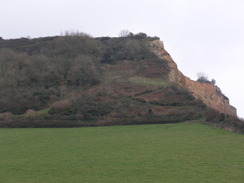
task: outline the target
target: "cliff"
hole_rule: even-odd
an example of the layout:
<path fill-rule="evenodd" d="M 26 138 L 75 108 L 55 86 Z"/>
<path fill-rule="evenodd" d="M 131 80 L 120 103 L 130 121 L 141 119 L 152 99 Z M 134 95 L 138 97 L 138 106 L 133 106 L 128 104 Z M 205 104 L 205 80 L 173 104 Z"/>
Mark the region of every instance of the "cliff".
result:
<path fill-rule="evenodd" d="M 229 104 L 229 100 L 213 84 L 196 82 L 183 75 L 178 69 L 176 64 L 164 48 L 163 42 L 156 37 L 150 37 L 141 33 L 135 35 L 131 34 L 127 37 L 113 38 L 108 37 L 94 38 L 83 36 L 45 37 L 47 38 L 30 39 L 0 40 L 0 127 L 69 127 L 114 125 L 170 123 L 204 119 L 209 122 L 224 122 L 228 125 L 233 125 L 233 121 L 238 121 L 236 114 L 236 109 Z"/>
<path fill-rule="evenodd" d="M 156 55 L 167 62 L 170 70 L 168 76 L 169 80 L 182 86 L 187 88 L 192 94 L 196 99 L 200 99 L 201 100 L 208 106 L 222 113 L 224 113 L 233 116 L 237 116 L 236 108 L 230 105 L 229 103 L 229 99 L 219 92 L 217 91 L 216 86 L 210 83 L 202 83 L 195 81 L 194 81 L 187 77 L 178 69 L 177 65 L 173 60 L 166 50 L 164 48 L 163 42 L 159 40 L 155 40 L 151 42 L 150 42 L 149 46 Z"/>

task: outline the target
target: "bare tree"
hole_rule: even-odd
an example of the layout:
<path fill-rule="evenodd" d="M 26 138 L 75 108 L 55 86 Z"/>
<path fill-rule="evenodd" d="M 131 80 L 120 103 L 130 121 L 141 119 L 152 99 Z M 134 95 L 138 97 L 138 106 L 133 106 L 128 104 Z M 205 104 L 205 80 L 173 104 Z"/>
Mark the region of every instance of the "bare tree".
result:
<path fill-rule="evenodd" d="M 197 81 L 203 83 L 210 83 L 209 79 L 208 81 L 208 76 L 206 75 L 204 74 L 206 73 L 200 72 L 198 73 L 197 74 Z"/>
<path fill-rule="evenodd" d="M 126 29 L 122 30 L 121 30 L 119 34 L 120 37 L 129 37 L 127 36 L 131 33 L 127 30 Z"/>

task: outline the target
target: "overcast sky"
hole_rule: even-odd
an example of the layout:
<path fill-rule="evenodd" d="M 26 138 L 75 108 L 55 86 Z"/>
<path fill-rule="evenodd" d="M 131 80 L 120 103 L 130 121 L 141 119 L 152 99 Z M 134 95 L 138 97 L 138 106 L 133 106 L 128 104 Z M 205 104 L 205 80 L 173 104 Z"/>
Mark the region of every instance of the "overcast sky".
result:
<path fill-rule="evenodd" d="M 244 118 L 244 100 L 242 96 L 244 92 L 244 16 L 244 0 L 0 0 L 0 37 L 7 39 L 25 37 L 30 36 L 31 38 L 58 35 L 67 30 L 73 30 L 88 33 L 95 37 L 102 36 L 118 36 L 121 30 L 126 29 L 134 33 L 144 32 L 151 36 L 158 36 L 164 43 L 166 49 L 171 55 L 181 71 L 187 76 L 194 80 L 198 72 L 204 72 L 210 79 L 214 78 L 225 95 L 230 98 L 230 103 L 238 109 L 238 115 Z"/>

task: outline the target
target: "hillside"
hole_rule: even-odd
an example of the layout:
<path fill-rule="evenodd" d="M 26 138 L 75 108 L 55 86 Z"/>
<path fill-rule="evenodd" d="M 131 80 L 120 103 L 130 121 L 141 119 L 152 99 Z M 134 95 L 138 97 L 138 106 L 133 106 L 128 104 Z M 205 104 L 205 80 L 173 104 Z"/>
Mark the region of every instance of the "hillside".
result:
<path fill-rule="evenodd" d="M 165 50 L 161 41 L 156 37 L 148 37 L 145 33 L 131 34 L 124 37 L 114 38 L 107 37 L 93 38 L 85 34 L 80 33 L 70 35 L 32 39 L 0 40 L 0 126 L 5 127 L 57 127 L 88 126 L 119 125 L 153 123 L 171 123 L 199 119 L 204 119 L 209 122 L 217 122 L 223 126 L 231 126 L 231 130 L 240 131 L 244 124 L 237 118 L 235 108 L 229 105 L 229 99 L 216 90 L 216 86 L 210 83 L 202 83 L 190 80 L 179 71 L 176 64 Z"/>

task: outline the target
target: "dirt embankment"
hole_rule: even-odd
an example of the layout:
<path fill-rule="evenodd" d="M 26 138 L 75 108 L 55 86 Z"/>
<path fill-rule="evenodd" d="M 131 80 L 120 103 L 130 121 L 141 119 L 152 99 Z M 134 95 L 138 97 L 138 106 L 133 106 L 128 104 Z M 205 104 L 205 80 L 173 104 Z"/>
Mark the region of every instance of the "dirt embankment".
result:
<path fill-rule="evenodd" d="M 170 69 L 169 75 L 168 76 L 170 81 L 181 85 L 182 86 L 186 87 L 192 93 L 195 98 L 200 99 L 208 106 L 213 108 L 222 113 L 228 114 L 233 116 L 237 116 L 236 108 L 230 105 L 229 103 L 229 99 L 215 89 L 217 87 L 210 83 L 202 83 L 195 81 L 194 81 L 187 77 L 178 70 L 177 65 L 173 60 L 171 57 L 164 48 L 163 42 L 158 40 L 154 41 L 150 42 L 149 46 L 154 52 L 156 54 L 162 59 L 163 59 L 167 62 Z"/>

